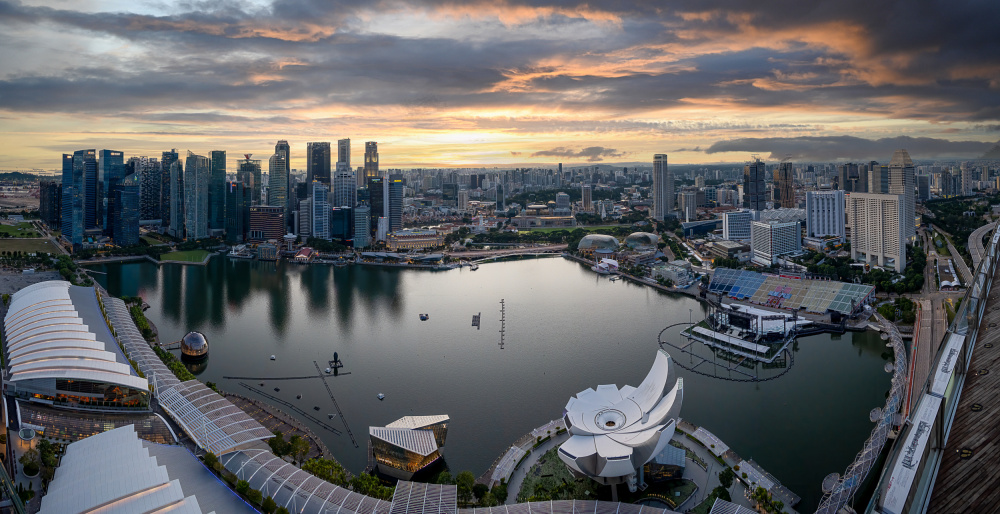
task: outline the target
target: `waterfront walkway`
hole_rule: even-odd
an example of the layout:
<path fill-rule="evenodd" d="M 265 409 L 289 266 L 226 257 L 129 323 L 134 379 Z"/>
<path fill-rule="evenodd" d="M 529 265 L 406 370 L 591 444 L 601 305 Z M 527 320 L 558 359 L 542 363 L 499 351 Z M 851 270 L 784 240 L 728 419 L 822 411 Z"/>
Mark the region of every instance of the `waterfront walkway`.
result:
<path fill-rule="evenodd" d="M 1000 296 L 1000 273 L 992 278 L 993 285 L 980 326 L 979 335 L 961 394 L 928 506 L 927 512 L 995 512 L 1000 504 L 1000 475 L 995 468 L 1000 460 L 1000 440 L 997 436 L 997 428 L 1000 424 L 1000 400 L 997 395 L 1000 384 L 1000 330 L 995 329 L 1000 323 L 1000 305 L 997 301 Z"/>

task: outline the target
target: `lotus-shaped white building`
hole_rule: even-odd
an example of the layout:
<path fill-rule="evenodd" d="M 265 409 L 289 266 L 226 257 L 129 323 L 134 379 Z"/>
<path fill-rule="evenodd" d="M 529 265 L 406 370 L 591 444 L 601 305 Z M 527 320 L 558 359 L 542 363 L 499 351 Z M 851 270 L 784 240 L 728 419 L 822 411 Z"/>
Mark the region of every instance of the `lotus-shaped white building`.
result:
<path fill-rule="evenodd" d="M 674 433 L 683 397 L 683 379 L 675 376 L 671 357 L 661 348 L 657 353 L 651 370 L 639 387 L 624 386 L 620 389 L 615 385 L 599 385 L 596 390 L 589 388 L 579 393 L 566 404 L 564 418 L 571 437 L 559 447 L 559 457 L 574 471 L 607 485 L 627 483 L 631 491 L 636 491 L 636 471 L 664 449 Z"/>

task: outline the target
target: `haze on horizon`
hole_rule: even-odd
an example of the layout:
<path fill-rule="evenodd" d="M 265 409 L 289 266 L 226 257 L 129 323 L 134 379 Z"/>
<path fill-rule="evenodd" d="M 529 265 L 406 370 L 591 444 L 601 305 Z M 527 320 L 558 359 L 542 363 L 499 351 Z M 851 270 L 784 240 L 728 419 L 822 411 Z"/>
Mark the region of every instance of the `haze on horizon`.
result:
<path fill-rule="evenodd" d="M 1000 3 L 975 1 L 800 2 L 790 0 L 738 1 L 455 1 L 193 0 L 181 2 L 141 1 L 0 0 L 0 133 L 0 169 L 58 168 L 62 153 L 85 148 L 105 148 L 154 157 L 170 147 L 205 154 L 214 149 L 266 158 L 279 138 L 292 143 L 292 168 L 305 168 L 305 142 L 352 138 L 354 159 L 360 163 L 364 140 L 378 141 L 383 168 L 490 166 L 521 164 L 651 162 L 654 153 L 669 153 L 671 163 L 740 162 L 754 152 L 773 160 L 787 154 L 799 161 L 888 159 L 895 148 L 906 147 L 914 159 L 976 158 L 1000 139 L 1000 38 L 989 20 L 1000 20 Z"/>

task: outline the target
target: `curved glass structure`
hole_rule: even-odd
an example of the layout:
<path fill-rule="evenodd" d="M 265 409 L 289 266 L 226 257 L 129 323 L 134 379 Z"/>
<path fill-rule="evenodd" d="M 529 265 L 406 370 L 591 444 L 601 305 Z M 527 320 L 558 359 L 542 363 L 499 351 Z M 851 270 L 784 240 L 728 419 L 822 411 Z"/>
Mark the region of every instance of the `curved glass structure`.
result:
<path fill-rule="evenodd" d="M 590 250 L 590 251 L 602 249 L 611 250 L 617 250 L 620 244 L 618 240 L 613 236 L 601 234 L 588 234 L 581 239 L 578 245 L 578 250 Z"/>

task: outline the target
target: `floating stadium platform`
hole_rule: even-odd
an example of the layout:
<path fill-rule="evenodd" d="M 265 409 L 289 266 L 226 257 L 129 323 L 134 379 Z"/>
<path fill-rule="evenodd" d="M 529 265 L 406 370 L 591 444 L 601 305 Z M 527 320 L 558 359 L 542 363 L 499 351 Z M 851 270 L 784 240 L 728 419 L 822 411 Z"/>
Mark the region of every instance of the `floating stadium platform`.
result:
<path fill-rule="evenodd" d="M 875 287 L 871 285 L 847 283 L 835 281 L 807 279 L 767 274 L 751 271 L 720 268 L 715 271 L 708 288 L 709 293 L 721 294 L 736 300 L 748 302 L 766 307 L 793 310 L 800 309 L 807 312 L 823 315 L 831 311 L 847 316 L 859 311 L 866 304 L 874 299 Z"/>

